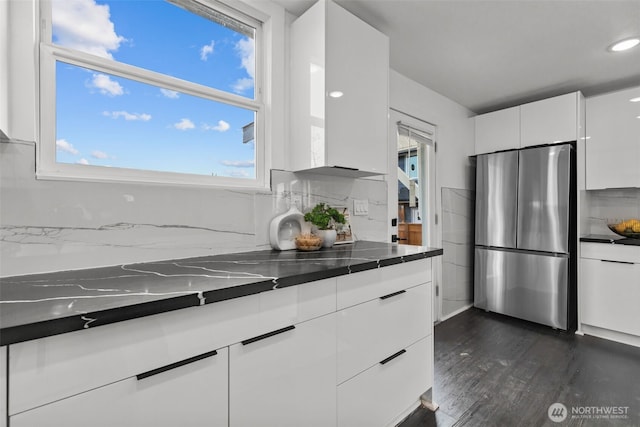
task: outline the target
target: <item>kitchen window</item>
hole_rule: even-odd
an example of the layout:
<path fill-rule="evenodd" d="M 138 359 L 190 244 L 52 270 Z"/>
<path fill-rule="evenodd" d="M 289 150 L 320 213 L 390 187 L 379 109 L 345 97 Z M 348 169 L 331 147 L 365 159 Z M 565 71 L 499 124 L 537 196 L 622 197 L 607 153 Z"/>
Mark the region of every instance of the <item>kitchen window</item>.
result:
<path fill-rule="evenodd" d="M 262 22 L 237 7 L 242 3 L 234 2 L 234 8 L 214 0 L 51 0 L 42 2 L 41 12 L 40 77 L 40 135 L 38 147 L 38 177 L 66 179 L 128 181 L 251 187 L 264 186 L 265 158 L 264 127 L 265 123 L 262 84 Z"/>

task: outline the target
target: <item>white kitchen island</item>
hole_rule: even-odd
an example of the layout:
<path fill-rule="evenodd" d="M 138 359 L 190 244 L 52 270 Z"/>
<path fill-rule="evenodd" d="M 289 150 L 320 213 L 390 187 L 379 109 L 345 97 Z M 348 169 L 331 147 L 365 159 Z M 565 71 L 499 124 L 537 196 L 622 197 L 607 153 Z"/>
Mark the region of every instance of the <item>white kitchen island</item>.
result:
<path fill-rule="evenodd" d="M 2 279 L 3 320 L 2 349 L 8 355 L 8 426 L 251 426 L 393 426 L 420 404 L 420 396 L 433 385 L 432 257 L 443 254 L 441 249 L 368 242 L 357 243 L 313 253 L 263 251 Z M 48 304 L 50 318 L 24 323 L 24 317 L 35 307 Z M 18 295 L 31 286 L 31 295 Z"/>

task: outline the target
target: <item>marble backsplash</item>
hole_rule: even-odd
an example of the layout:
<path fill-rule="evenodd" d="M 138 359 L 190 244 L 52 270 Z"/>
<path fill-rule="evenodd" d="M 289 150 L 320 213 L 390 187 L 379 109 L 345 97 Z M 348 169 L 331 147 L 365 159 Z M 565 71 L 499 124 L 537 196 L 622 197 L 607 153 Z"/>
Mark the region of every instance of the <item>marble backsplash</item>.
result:
<path fill-rule="evenodd" d="M 473 304 L 473 275 L 474 253 L 474 238 L 475 192 L 471 190 L 448 188 L 442 187 L 442 244 L 444 251 L 442 261 L 442 319 L 468 307 Z"/>
<path fill-rule="evenodd" d="M 35 176 L 35 143 L 3 140 L 0 144 L 0 277 L 6 276 L 214 254 L 227 253 L 269 248 L 268 226 L 272 218 L 288 209 L 293 201 L 300 203 L 303 211 L 320 201 L 353 209 L 353 199 L 368 199 L 369 215 L 351 217 L 351 225 L 357 240 L 387 241 L 387 182 L 379 179 L 356 179 L 296 173 L 274 170 L 271 175 L 271 190 L 216 189 L 200 187 L 69 181 L 37 180 Z"/>
<path fill-rule="evenodd" d="M 625 189 L 592 190 L 584 192 L 586 198 L 585 205 L 586 211 L 582 214 L 586 221 L 584 222 L 586 229 L 583 234 L 596 234 L 618 236 L 607 228 L 607 220 L 640 218 L 640 188 L 629 188 Z"/>

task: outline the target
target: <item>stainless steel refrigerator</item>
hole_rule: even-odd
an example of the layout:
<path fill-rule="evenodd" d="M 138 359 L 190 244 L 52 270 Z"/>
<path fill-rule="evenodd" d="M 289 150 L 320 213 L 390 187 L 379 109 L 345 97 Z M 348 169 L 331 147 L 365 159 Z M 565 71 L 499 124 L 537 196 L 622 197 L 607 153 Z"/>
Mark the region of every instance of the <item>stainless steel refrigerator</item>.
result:
<path fill-rule="evenodd" d="M 576 318 L 575 301 L 575 231 L 576 227 L 575 188 L 575 161 L 574 144 L 565 144 L 521 149 L 477 156 L 476 167 L 475 267 L 474 274 L 474 305 L 485 310 L 500 313 L 566 330 L 575 329 Z"/>

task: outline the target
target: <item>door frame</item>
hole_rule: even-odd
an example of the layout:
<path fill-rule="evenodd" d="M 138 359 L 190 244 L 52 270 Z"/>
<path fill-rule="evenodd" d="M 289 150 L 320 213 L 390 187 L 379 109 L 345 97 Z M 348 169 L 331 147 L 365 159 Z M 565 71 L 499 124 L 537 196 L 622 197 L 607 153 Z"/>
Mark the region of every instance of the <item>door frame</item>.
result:
<path fill-rule="evenodd" d="M 398 134 L 397 127 L 398 122 L 426 133 L 432 133 L 433 148 L 427 156 L 427 160 L 430 165 L 427 169 L 429 175 L 427 179 L 429 185 L 421 186 L 422 199 L 428 199 L 427 211 L 432 213 L 425 216 L 422 210 L 423 238 L 422 246 L 438 247 L 440 239 L 439 202 L 437 195 L 437 141 L 438 137 L 437 126 L 429 122 L 396 109 L 390 107 L 389 114 L 389 144 L 387 185 L 388 197 L 388 230 L 389 242 L 392 235 L 398 235 L 398 227 L 392 225 L 391 219 L 398 217 L 398 196 L 397 183 L 398 179 L 397 168 L 397 144 Z M 440 321 L 442 313 L 441 257 L 433 257 L 432 262 L 433 276 L 433 322 Z M 426 234 L 427 239 L 423 239 Z"/>

